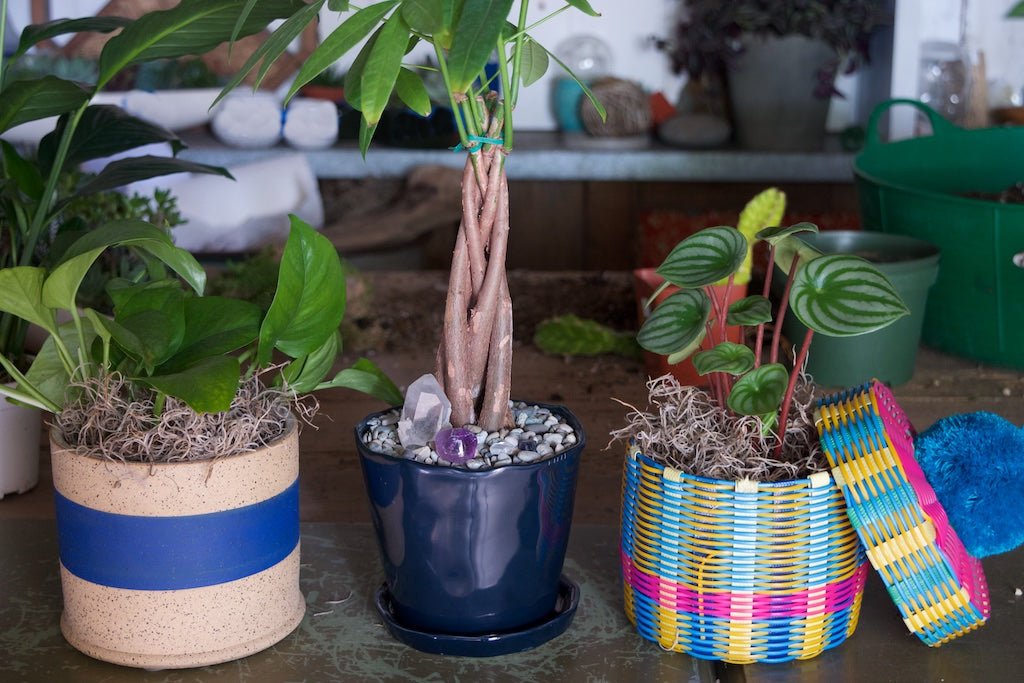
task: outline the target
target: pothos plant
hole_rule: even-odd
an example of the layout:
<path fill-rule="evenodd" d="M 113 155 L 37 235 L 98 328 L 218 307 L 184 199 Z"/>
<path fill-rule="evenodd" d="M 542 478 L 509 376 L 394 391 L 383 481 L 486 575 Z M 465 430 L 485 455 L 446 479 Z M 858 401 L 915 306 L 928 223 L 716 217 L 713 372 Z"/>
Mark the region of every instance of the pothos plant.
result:
<path fill-rule="evenodd" d="M 255 68 L 258 80 L 308 23 L 316 20 L 324 7 L 346 13 L 337 28 L 326 36 L 296 75 L 289 96 L 352 50 L 359 49 L 345 79 L 345 100 L 362 113 L 358 144 L 365 155 L 392 93 L 414 111 L 427 116 L 432 103 L 423 82 L 423 65 L 406 65 L 405 57 L 418 43 L 430 46 L 454 116 L 460 140 L 459 150 L 467 153 L 462 182 L 463 214 L 454 249 L 441 342 L 438 350 L 435 374 L 452 405 L 451 424 L 477 424 L 488 432 L 510 425 L 509 397 L 511 392 L 512 306 L 504 269 L 509 231 L 509 198 L 504 164 L 514 145 L 513 111 L 521 88 L 539 80 L 553 59 L 569 71 L 554 55 L 528 35 L 528 0 L 386 0 L 357 9 L 345 0 L 315 0 L 289 17 L 248 61 L 227 88 L 233 87 Z M 545 17 L 545 21 L 572 8 L 597 17 L 587 0 L 566 0 L 566 4 Z M 489 76 L 486 68 L 495 53 L 495 73 Z M 604 111 L 584 86 L 584 90 L 602 115 Z M 246 9 L 260 5 L 250 1 Z"/>
<path fill-rule="evenodd" d="M 800 232 L 817 232 L 817 225 L 805 222 L 786 227 L 770 227 L 760 230 L 755 238 L 768 244 L 769 260 L 789 274 L 775 318 L 771 344 L 765 335 L 765 325 L 774 321 L 769 298 L 772 268 L 766 269 L 763 293 L 744 298 L 725 308 L 720 299 L 710 296 L 705 288 L 724 279 L 731 285 L 748 252 L 748 244 L 740 232 L 729 226 L 709 227 L 681 241 L 656 270 L 666 281 L 650 300 L 671 284 L 681 288 L 659 304 L 638 332 L 638 343 L 647 350 L 668 356 L 670 364 L 692 356 L 697 373 L 707 377 L 713 401 L 734 414 L 760 417 L 764 432 L 777 431 L 775 458 L 781 451 L 789 410 L 798 377 L 814 333 L 839 337 L 860 335 L 882 328 L 910 312 L 889 281 L 871 263 L 857 256 L 842 254 L 824 255 L 798 238 Z M 797 352 L 792 371 L 779 361 L 779 338 L 782 321 L 787 312 L 795 315 L 809 329 Z M 700 351 L 703 340 L 714 325 L 723 329 L 728 325 L 756 327 L 754 348 L 726 341 Z"/>
<path fill-rule="evenodd" d="M 243 24 L 236 24 L 236 16 L 246 0 L 185 0 L 169 10 L 152 12 L 134 20 L 109 15 L 68 19 L 63 18 L 24 28 L 13 53 L 0 55 L 0 134 L 20 125 L 56 117 L 55 129 L 43 136 L 33 154 L 0 140 L 0 268 L 40 265 L 46 257 L 59 261 L 59 255 L 51 253 L 67 206 L 92 201 L 103 193 L 140 180 L 181 172 L 228 174 L 222 169 L 173 157 L 131 156 L 109 163 L 95 176 L 65 192 L 61 186 L 63 179 L 85 161 L 108 158 L 153 143 L 168 143 L 176 155 L 183 147 L 176 134 L 132 116 L 115 106 L 92 104 L 92 99 L 126 70 L 147 62 L 205 53 L 235 35 L 244 36 L 258 32 L 275 19 L 288 15 L 304 5 L 303 0 L 262 0 Z M 59 36 L 83 32 L 111 33 L 120 32 L 104 44 L 92 81 L 87 83 L 51 75 L 13 77 L 12 67 L 36 45 Z M 25 321 L 0 312 L 0 354 L 24 371 Z M 0 0 L 0 43 L 6 34 L 7 0 Z"/>
<path fill-rule="evenodd" d="M 0 355 L 0 364 L 18 380 L 15 387 L 0 386 L 0 394 L 57 414 L 78 398 L 73 388 L 89 388 L 116 373 L 127 380 L 129 394 L 153 393 L 153 419 L 158 418 L 168 397 L 178 398 L 195 411 L 215 413 L 228 411 L 242 381 L 273 365 L 282 366 L 274 382 L 290 395 L 338 386 L 359 389 L 390 403 L 401 397 L 395 385 L 365 358 L 327 380 L 339 350 L 338 328 L 345 310 L 345 280 L 338 254 L 329 240 L 295 217 L 284 249 L 273 302 L 265 315 L 259 306 L 246 300 L 203 295 L 206 272 L 190 253 L 175 246 L 164 231 L 137 219 L 115 220 L 79 238 L 68 250 L 62 262 L 50 271 L 30 265 L 0 269 L 0 310 L 43 328 L 50 335 L 26 374 Z M 132 246 L 144 255 L 148 273 L 140 282 L 119 281 L 108 287 L 114 310 L 112 318 L 77 304 L 79 287 L 92 264 L 109 248 Z M 71 322 L 60 324 L 61 314 Z"/>

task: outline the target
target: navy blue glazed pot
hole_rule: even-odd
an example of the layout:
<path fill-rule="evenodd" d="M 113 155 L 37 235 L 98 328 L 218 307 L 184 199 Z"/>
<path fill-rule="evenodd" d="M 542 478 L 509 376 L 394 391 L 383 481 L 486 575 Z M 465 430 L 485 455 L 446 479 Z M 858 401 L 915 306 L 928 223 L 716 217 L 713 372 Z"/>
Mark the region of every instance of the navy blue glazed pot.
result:
<path fill-rule="evenodd" d="M 576 417 L 560 406 L 544 406 L 565 417 L 576 432 L 578 441 L 573 447 L 547 460 L 525 465 L 513 465 L 482 471 L 425 465 L 406 458 L 387 456 L 368 450 L 360 437 L 372 415 L 356 426 L 356 439 L 394 618 L 404 627 L 443 634 L 472 635 L 508 632 L 528 627 L 550 617 L 555 608 L 572 518 L 579 461 L 585 440 L 582 427 Z"/>

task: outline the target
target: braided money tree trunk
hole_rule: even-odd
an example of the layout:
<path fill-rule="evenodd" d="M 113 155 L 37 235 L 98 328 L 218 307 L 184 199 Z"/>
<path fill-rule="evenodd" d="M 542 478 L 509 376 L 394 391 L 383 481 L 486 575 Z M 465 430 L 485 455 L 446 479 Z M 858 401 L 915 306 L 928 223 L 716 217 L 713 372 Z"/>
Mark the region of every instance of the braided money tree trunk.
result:
<path fill-rule="evenodd" d="M 504 166 L 506 151 L 501 145 L 487 144 L 471 152 L 466 161 L 462 183 L 463 214 L 453 254 L 445 311 L 443 337 L 437 353 L 436 375 L 452 405 L 451 424 L 477 424 L 490 432 L 511 424 L 509 405 L 512 359 L 512 303 L 506 278 L 505 261 L 510 224 L 508 187 Z M 487 127 L 493 136 L 493 124 Z M 491 115 L 492 123 L 499 119 Z"/>
<path fill-rule="evenodd" d="M 342 13 L 341 22 L 310 55 L 296 75 L 287 97 L 352 51 L 359 50 L 345 75 L 345 100 L 362 113 L 359 140 L 365 156 L 379 120 L 395 94 L 409 109 L 426 116 L 433 107 L 422 79 L 425 71 L 439 72 L 459 131 L 461 147 L 469 151 L 463 178 L 463 215 L 454 251 L 442 341 L 437 354 L 436 376 L 452 404 L 451 424 L 476 424 L 491 432 L 511 422 L 508 404 L 511 377 L 512 315 L 504 265 L 509 228 L 509 202 L 503 161 L 513 145 L 512 114 L 520 89 L 537 81 L 545 72 L 553 55 L 529 36 L 526 31 L 572 8 L 594 17 L 599 15 L 586 0 L 569 0 L 540 19 L 528 22 L 529 0 L 385 0 L 354 10 L 346 0 L 312 0 L 283 22 L 241 68 L 224 92 L 236 86 L 250 71 L 257 70 L 256 86 L 272 64 L 325 8 Z M 407 65 L 408 53 L 419 43 L 430 44 L 437 65 Z M 559 61 L 603 117 L 605 111 L 583 84 Z M 220 0 L 241 5 L 239 26 L 255 3 L 241 0 Z M 498 56 L 495 75 L 484 71 L 493 54 Z"/>

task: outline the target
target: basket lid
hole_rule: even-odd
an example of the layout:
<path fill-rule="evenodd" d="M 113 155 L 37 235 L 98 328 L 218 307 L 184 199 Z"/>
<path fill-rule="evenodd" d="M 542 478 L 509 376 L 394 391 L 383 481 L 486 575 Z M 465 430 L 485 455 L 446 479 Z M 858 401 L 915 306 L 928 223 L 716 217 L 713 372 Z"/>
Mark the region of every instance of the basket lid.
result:
<path fill-rule="evenodd" d="M 984 624 L 990 613 L 988 589 L 980 560 L 970 555 L 950 524 L 945 511 L 914 457 L 914 429 L 886 386 L 876 380 L 820 400 L 814 419 L 835 479 L 846 499 L 848 515 L 864 546 L 871 564 L 879 573 L 909 630 L 930 646 L 937 646 Z"/>

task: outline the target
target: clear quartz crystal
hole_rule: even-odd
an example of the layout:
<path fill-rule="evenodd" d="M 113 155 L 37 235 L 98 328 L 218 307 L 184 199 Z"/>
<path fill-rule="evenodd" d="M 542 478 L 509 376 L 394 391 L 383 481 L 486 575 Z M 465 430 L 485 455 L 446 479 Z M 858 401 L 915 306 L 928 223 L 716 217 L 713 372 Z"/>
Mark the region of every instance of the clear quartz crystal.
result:
<path fill-rule="evenodd" d="M 434 375 L 425 374 L 413 382 L 407 390 L 406 398 L 398 424 L 398 434 L 401 444 L 408 449 L 428 444 L 440 430 L 450 426 L 451 405 Z"/>
<path fill-rule="evenodd" d="M 475 457 L 478 443 L 476 435 L 470 430 L 460 427 L 449 429 L 443 429 L 437 432 L 435 439 L 435 450 L 439 458 L 454 464 L 461 464 Z"/>

